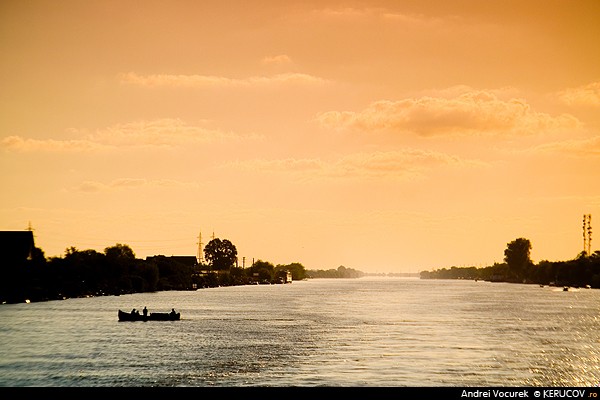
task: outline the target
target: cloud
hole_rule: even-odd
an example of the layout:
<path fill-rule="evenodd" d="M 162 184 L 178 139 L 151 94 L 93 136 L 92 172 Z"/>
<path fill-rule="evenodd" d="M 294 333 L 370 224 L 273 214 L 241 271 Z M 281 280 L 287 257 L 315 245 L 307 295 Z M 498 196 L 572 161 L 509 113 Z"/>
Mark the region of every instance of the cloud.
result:
<path fill-rule="evenodd" d="M 261 87 L 276 85 L 320 85 L 328 83 L 328 80 L 308 74 L 298 73 L 284 73 L 271 76 L 257 76 L 239 79 L 218 76 L 198 75 L 175 75 L 163 74 L 139 75 L 133 72 L 119 75 L 121 83 L 145 87 L 170 87 L 193 88 L 224 87 L 242 88 Z"/>
<path fill-rule="evenodd" d="M 394 12 L 384 8 L 370 7 L 359 8 L 351 7 L 346 7 L 342 8 L 326 8 L 316 9 L 312 11 L 312 15 L 329 20 L 335 20 L 353 23 L 362 22 L 375 23 L 379 24 L 384 23 L 388 23 L 400 25 L 404 27 L 409 26 L 428 26 L 439 23 L 443 20 L 436 17 L 426 16 L 419 14 L 414 14 Z M 456 17 L 451 18 L 456 20 Z"/>
<path fill-rule="evenodd" d="M 582 125 L 575 117 L 567 114 L 556 116 L 533 111 L 525 100 L 514 98 L 502 100 L 493 91 L 473 90 L 452 97 L 436 96 L 425 96 L 417 98 L 409 98 L 397 101 L 382 100 L 373 103 L 360 112 L 344 111 L 331 111 L 319 114 L 316 119 L 325 127 L 336 129 L 355 129 L 363 131 L 376 131 L 387 130 L 412 133 L 420 136 L 465 135 L 481 134 L 486 135 L 525 135 L 575 129 Z"/>
<path fill-rule="evenodd" d="M 589 106 L 596 107 L 600 106 L 600 82 L 594 82 L 587 85 L 581 86 L 574 88 L 569 88 L 559 92 L 556 95 L 562 102 L 570 106 Z"/>
<path fill-rule="evenodd" d="M 480 162 L 463 160 L 459 157 L 443 153 L 414 149 L 404 149 L 397 151 L 383 151 L 367 153 L 359 153 L 348 155 L 328 165 L 324 174 L 328 176 L 337 177 L 354 177 L 358 176 L 379 177 L 410 178 L 421 175 L 424 171 L 443 166 L 453 166 L 484 165 Z"/>
<path fill-rule="evenodd" d="M 266 160 L 262 159 L 258 159 L 246 161 L 238 161 L 226 164 L 225 167 L 230 167 L 239 168 L 247 170 L 258 171 L 285 172 L 317 172 L 322 170 L 326 167 L 324 162 L 318 159 L 302 159 L 288 158 L 286 159 Z"/>
<path fill-rule="evenodd" d="M 278 65 L 276 66 L 291 64 L 292 62 L 291 58 L 288 56 L 284 54 L 280 55 L 263 57 L 262 63 L 266 65 Z"/>
<path fill-rule="evenodd" d="M 480 90 L 464 84 L 459 84 L 439 89 L 440 88 L 432 89 L 424 89 L 417 92 L 419 97 L 432 97 L 437 98 L 439 97 L 447 99 L 457 98 L 461 96 L 479 92 L 484 92 L 500 99 L 511 99 L 520 96 L 521 91 L 517 87 L 508 86 L 491 89 Z"/>
<path fill-rule="evenodd" d="M 174 187 L 197 188 L 198 184 L 195 182 L 184 182 L 173 180 L 164 179 L 156 180 L 151 180 L 139 178 L 119 178 L 108 183 L 104 183 L 96 181 L 84 181 L 74 189 L 75 191 L 86 192 L 97 192 L 110 190 L 145 187 Z"/>
<path fill-rule="evenodd" d="M 600 136 L 596 136 L 587 139 L 563 141 L 559 142 L 549 143 L 534 148 L 534 152 L 553 153 L 562 154 L 576 157 L 591 156 L 596 157 L 600 156 Z"/>
<path fill-rule="evenodd" d="M 219 142 L 237 140 L 243 138 L 233 133 L 207 129 L 197 126 L 189 125 L 178 119 L 157 119 L 159 120 L 141 121 L 119 124 L 98 131 L 90 136 L 90 140 L 115 146 L 178 146 L 190 144 Z"/>
<path fill-rule="evenodd" d="M 31 151 L 36 152 L 40 151 L 51 152 L 83 152 L 101 150 L 108 148 L 105 145 L 88 140 L 65 140 L 23 138 L 19 136 L 9 136 L 0 140 L 0 148 L 10 151 L 26 152 Z"/>
<path fill-rule="evenodd" d="M 358 178 L 362 177 L 385 178 L 410 178 L 420 175 L 425 171 L 436 167 L 447 166 L 465 167 L 470 166 L 481 166 L 485 163 L 472 160 L 464 160 L 456 156 L 435 152 L 416 149 L 405 149 L 396 151 L 383 151 L 367 153 L 357 153 L 344 156 L 334 160 L 308 159 L 296 159 L 292 158 L 273 160 L 261 160 L 239 161 L 225 165 L 227 167 L 253 171 L 288 174 L 295 175 L 303 179 L 311 180 L 316 177 L 323 178 Z"/>
<path fill-rule="evenodd" d="M 0 147 L 10 151 L 33 152 L 74 152 L 97 151 L 113 149 L 129 149 L 159 147 L 177 147 L 195 144 L 205 144 L 219 142 L 227 142 L 241 140 L 258 140 L 260 136 L 242 136 L 229 132 L 207 129 L 199 126 L 189 125 L 178 119 L 160 119 L 148 121 L 141 121 L 119 124 L 99 130 L 91 134 L 72 128 L 71 133 L 81 136 L 81 139 L 72 140 L 38 139 L 23 138 L 19 136 L 10 136 L 0 140 Z"/>
<path fill-rule="evenodd" d="M 379 15 L 385 20 L 398 24 L 406 25 L 423 26 L 431 27 L 431 26 L 445 22 L 441 18 L 416 14 L 411 14 L 392 12 L 383 12 Z M 452 17 L 448 17 L 445 19 L 452 21 L 458 20 L 456 16 Z"/>

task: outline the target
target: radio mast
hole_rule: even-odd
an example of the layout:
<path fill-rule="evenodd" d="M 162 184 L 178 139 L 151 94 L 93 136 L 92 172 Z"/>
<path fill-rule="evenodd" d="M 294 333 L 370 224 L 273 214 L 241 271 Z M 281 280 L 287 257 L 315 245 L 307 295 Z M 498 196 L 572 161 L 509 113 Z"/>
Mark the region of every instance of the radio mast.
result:
<path fill-rule="evenodd" d="M 591 247 L 592 237 L 591 218 L 591 214 L 588 214 L 588 224 L 587 228 L 588 236 L 588 250 L 587 252 L 588 256 L 591 256 Z"/>
<path fill-rule="evenodd" d="M 202 237 L 201 232 L 199 232 L 198 239 L 198 243 L 197 256 L 198 264 L 202 265 L 204 261 L 203 252 L 203 248 Z"/>
<path fill-rule="evenodd" d="M 591 254 L 592 229 L 591 226 L 591 214 L 583 214 L 583 250 L 589 258 Z"/>

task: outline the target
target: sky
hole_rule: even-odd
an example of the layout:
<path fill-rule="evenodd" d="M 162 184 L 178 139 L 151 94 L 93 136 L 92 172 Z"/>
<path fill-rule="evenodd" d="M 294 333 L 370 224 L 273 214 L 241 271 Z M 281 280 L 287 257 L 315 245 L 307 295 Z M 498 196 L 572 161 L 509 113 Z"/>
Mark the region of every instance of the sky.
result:
<path fill-rule="evenodd" d="M 0 11 L 0 230 L 34 230 L 35 243 L 48 257 L 63 257 L 67 248 L 103 250 L 118 243 L 129 245 L 139 259 L 154 255 L 193 255 L 213 237 L 230 240 L 237 248 L 240 266 L 250 266 L 254 259 L 280 264 L 300 262 L 308 269 L 354 268 L 366 272 L 416 272 L 456 266 L 486 266 L 503 260 L 507 243 L 522 237 L 531 240 L 533 262 L 572 260 L 583 250 L 582 215 L 592 215 L 591 227 L 600 226 L 600 1 L 592 0 L 226 1 L 1 0 Z M 600 248 L 600 229 L 591 251 Z"/>

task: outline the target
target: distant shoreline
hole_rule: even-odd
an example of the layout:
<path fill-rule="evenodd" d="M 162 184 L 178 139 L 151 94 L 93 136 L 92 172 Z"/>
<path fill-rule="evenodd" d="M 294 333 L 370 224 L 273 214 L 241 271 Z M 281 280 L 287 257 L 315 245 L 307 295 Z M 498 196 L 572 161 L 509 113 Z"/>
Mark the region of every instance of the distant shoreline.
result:
<path fill-rule="evenodd" d="M 365 273 L 364 276 L 373 276 L 392 277 L 413 277 L 420 278 L 420 272 L 414 273 L 395 273 L 389 272 L 391 273 Z"/>

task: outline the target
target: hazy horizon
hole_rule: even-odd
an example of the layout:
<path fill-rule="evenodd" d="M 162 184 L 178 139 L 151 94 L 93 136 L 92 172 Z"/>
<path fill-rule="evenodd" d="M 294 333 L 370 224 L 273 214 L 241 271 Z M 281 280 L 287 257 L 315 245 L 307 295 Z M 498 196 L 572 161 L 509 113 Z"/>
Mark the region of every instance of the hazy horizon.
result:
<path fill-rule="evenodd" d="M 139 258 L 155 255 L 197 255 L 199 233 L 205 245 L 213 236 L 232 241 L 241 257 L 281 264 L 300 262 L 308 269 L 352 268 L 367 272 L 415 272 L 453 266 L 485 266 L 502 261 L 506 244 L 520 236 L 531 240 L 533 261 L 574 259 L 582 250 L 582 215 L 600 221 L 600 2 L 594 0 L 420 1 L 143 1 L 7 0 L 0 2 L 0 187 L 0 231 L 34 229 L 36 245 L 49 257 L 63 255 L 67 247 L 99 250 L 120 243 L 129 245 Z"/>

